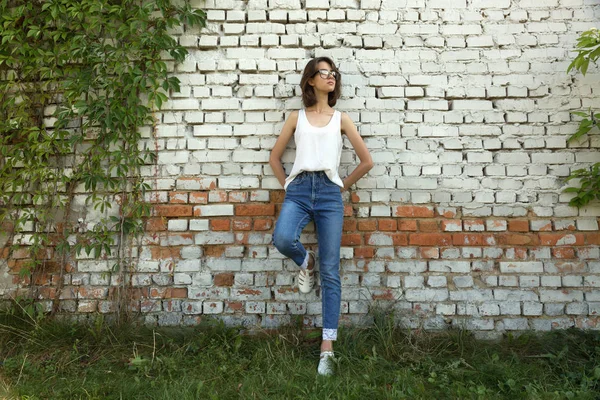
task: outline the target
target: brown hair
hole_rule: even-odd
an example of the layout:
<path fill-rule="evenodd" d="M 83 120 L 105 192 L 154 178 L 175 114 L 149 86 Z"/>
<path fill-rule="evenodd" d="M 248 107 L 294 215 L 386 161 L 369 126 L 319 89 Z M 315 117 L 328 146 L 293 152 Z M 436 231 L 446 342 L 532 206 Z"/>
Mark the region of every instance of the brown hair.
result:
<path fill-rule="evenodd" d="M 328 94 L 328 104 L 332 107 L 336 104 L 337 100 L 341 95 L 341 77 L 339 71 L 332 60 L 328 57 L 318 57 L 310 60 L 305 66 L 301 80 L 300 85 L 302 92 L 302 100 L 306 108 L 313 105 L 317 102 L 314 89 L 307 81 L 314 76 L 318 71 L 317 67 L 319 63 L 323 61 L 328 63 L 337 74 L 336 79 L 335 89 Z"/>

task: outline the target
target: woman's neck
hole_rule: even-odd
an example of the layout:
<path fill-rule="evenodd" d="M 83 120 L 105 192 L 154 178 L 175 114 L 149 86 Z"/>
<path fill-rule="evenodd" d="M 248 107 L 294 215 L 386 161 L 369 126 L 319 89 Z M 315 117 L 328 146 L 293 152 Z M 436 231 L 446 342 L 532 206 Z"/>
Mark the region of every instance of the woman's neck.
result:
<path fill-rule="evenodd" d="M 317 103 L 308 108 L 310 109 L 308 110 L 318 113 L 326 113 L 331 111 L 332 109 L 333 108 L 328 105 L 327 99 L 324 100 L 326 101 L 317 101 Z"/>
<path fill-rule="evenodd" d="M 311 111 L 313 111 L 318 113 L 322 113 L 330 111 L 331 109 L 328 102 L 328 93 L 323 92 L 319 91 L 315 91 L 316 103 L 312 106 L 310 107 Z"/>

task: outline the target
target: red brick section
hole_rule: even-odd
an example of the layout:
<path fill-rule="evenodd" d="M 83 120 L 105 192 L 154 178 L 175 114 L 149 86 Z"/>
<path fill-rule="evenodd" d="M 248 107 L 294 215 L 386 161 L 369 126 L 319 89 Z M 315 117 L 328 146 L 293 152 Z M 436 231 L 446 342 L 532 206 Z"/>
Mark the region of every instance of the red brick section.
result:
<path fill-rule="evenodd" d="M 349 232 L 347 231 L 353 232 L 357 230 L 357 220 L 353 218 L 344 218 L 343 231 L 345 232 Z"/>
<path fill-rule="evenodd" d="M 235 216 L 275 216 L 275 209 L 274 204 L 256 204 L 254 205 L 237 205 L 235 208 Z"/>
<path fill-rule="evenodd" d="M 35 285 L 43 286 L 47 286 L 51 284 L 52 282 L 52 276 L 48 274 L 36 274 L 34 278 Z"/>
<path fill-rule="evenodd" d="M 7 248 L 0 248 L 0 259 L 7 259 L 9 255 L 9 249 Z"/>
<path fill-rule="evenodd" d="M 234 280 L 234 274 L 232 273 L 219 273 L 214 276 L 214 280 L 213 281 L 215 286 L 228 287 L 233 286 Z"/>
<path fill-rule="evenodd" d="M 423 218 L 434 217 L 434 211 L 433 207 L 425 206 L 398 206 L 395 210 L 394 216 L 401 217 L 414 217 Z"/>
<path fill-rule="evenodd" d="M 265 219 L 259 218 L 261 219 L 255 219 L 254 222 L 253 226 L 255 231 L 265 231 L 271 229 L 272 226 L 273 228 L 273 220 L 269 219 Z"/>
<path fill-rule="evenodd" d="M 228 301 L 230 302 L 226 302 L 225 305 L 226 311 L 233 311 L 231 312 L 239 311 L 243 310 L 243 302 L 237 301 Z"/>
<path fill-rule="evenodd" d="M 552 249 L 552 256 L 556 258 L 563 259 L 572 259 L 576 258 L 576 256 L 575 249 L 571 247 L 557 247 Z"/>
<path fill-rule="evenodd" d="M 151 232 L 166 231 L 167 229 L 167 220 L 164 218 L 149 218 L 146 222 L 146 226 L 145 228 L 147 232 Z"/>
<path fill-rule="evenodd" d="M 402 220 L 398 220 L 398 230 L 401 231 L 417 231 L 417 221 L 415 220 L 406 220 L 400 219 Z"/>
<path fill-rule="evenodd" d="M 210 229 L 214 231 L 229 231 L 231 227 L 231 220 L 227 219 L 219 219 L 217 220 L 211 220 L 210 223 Z"/>
<path fill-rule="evenodd" d="M 537 246 L 539 243 L 539 238 L 537 234 L 530 233 L 522 234 L 517 234 L 501 232 L 494 234 L 498 245 L 502 246 L 504 245 L 508 246 L 521 245 Z"/>
<path fill-rule="evenodd" d="M 361 231 L 375 231 L 377 228 L 377 224 L 376 220 L 362 219 L 358 221 L 358 230 Z"/>
<path fill-rule="evenodd" d="M 155 214 L 156 216 L 171 217 L 191 217 L 193 214 L 193 207 L 185 205 L 158 205 L 154 207 Z"/>
<path fill-rule="evenodd" d="M 221 257 L 224 255 L 226 248 L 224 245 L 214 245 L 210 246 L 205 246 L 204 255 L 208 257 L 212 257 L 217 258 Z"/>
<path fill-rule="evenodd" d="M 152 260 L 156 260 L 175 259 L 179 259 L 180 253 L 180 249 L 176 247 L 168 247 L 152 246 L 150 248 Z"/>
<path fill-rule="evenodd" d="M 362 235 L 358 234 L 343 234 L 342 237 L 342 246 L 354 246 L 362 244 Z"/>
<path fill-rule="evenodd" d="M 418 221 L 419 230 L 422 232 L 436 232 L 440 230 L 439 225 L 437 220 L 420 220 L 422 221 Z"/>
<path fill-rule="evenodd" d="M 380 248 L 389 247 L 401 248 L 409 246 L 416 248 L 416 258 L 423 260 L 443 259 L 445 249 L 467 247 L 483 248 L 491 246 L 501 248 L 505 253 L 496 258 L 502 260 L 535 260 L 531 250 L 550 246 L 554 267 L 560 273 L 583 274 L 585 264 L 578 259 L 586 246 L 600 246 L 600 232 L 578 232 L 575 225 L 565 226 L 563 221 L 577 218 L 547 218 L 548 222 L 535 231 L 531 230 L 531 220 L 526 217 L 463 217 L 461 209 L 451 207 L 447 210 L 425 205 L 401 205 L 392 207 L 392 217 L 357 217 L 357 210 L 362 204 L 358 195 L 351 193 L 351 199 L 344 207 L 344 219 L 342 245 L 352 249 L 354 260 L 361 260 L 360 269 L 369 273 L 369 262 L 377 256 L 373 266 L 381 267 L 381 257 L 390 257 L 389 248 L 386 253 Z M 202 191 L 168 191 L 159 195 L 161 204 L 153 204 L 153 216 L 146 220 L 146 228 L 149 233 L 144 239 L 145 251 L 150 251 L 151 260 L 171 260 L 162 266 L 173 272 L 181 255 L 182 246 L 201 246 L 203 258 L 223 258 L 230 244 L 195 245 L 196 232 L 167 232 L 169 220 L 206 219 L 194 213 L 194 206 L 209 204 L 233 204 L 234 216 L 207 217 L 210 232 L 235 232 L 235 245 L 256 246 L 254 257 L 260 253 L 259 247 L 273 245 L 268 240 L 273 231 L 285 195 L 284 191 L 270 191 L 269 202 L 253 202 L 255 196 L 249 191 L 214 190 L 214 180 L 199 180 Z M 175 300 L 170 307 L 170 299 L 188 299 L 188 287 L 160 286 L 153 283 L 148 287 L 133 288 L 137 307 L 148 308 L 153 303 L 163 301 L 164 309 L 178 306 Z M 114 288 L 110 288 L 106 297 L 106 289 L 72 285 L 64 288 L 61 295 L 63 299 L 87 299 L 79 312 L 90 312 L 107 308 L 103 302 L 110 301 Z M 252 287 L 237 289 L 234 272 L 212 272 L 214 285 L 210 290 L 231 291 L 238 290 L 240 295 L 261 296 L 262 292 Z M 56 285 L 60 276 L 53 271 L 35 276 L 36 283 L 41 286 L 40 295 L 43 299 L 57 296 Z M 10 272 L 17 283 L 27 285 L 30 278 L 19 279 L 17 272 L 26 265 L 29 254 L 26 249 L 19 249 L 7 260 Z M 230 301 L 224 300 L 224 313 L 244 313 L 246 301 Z M 374 298 L 393 299 L 394 290 L 378 287 L 373 293 Z M 166 238 L 176 238 L 179 246 L 161 246 Z M 277 288 L 280 293 L 295 293 L 296 289 L 285 287 Z M 0 259 L 9 257 L 8 249 L 1 249 Z M 77 271 L 75 264 L 69 266 L 71 272 Z M 562 230 L 556 230 L 555 225 L 563 226 Z M 537 220 L 543 219 L 534 215 Z"/>
<path fill-rule="evenodd" d="M 354 257 L 358 259 L 367 258 L 373 258 L 375 253 L 375 247 L 355 247 L 354 250 Z"/>
<path fill-rule="evenodd" d="M 143 295 L 142 293 L 142 298 L 147 298 L 170 299 L 187 298 L 187 288 L 164 287 L 158 288 L 154 287 L 149 289 L 149 295 Z"/>
<path fill-rule="evenodd" d="M 518 232 L 529 232 L 529 221 L 527 220 L 510 220 L 508 223 L 508 229 L 509 231 Z"/>
<path fill-rule="evenodd" d="M 57 291 L 55 287 L 43 287 L 39 289 L 39 294 L 41 298 L 46 299 L 52 299 L 56 297 L 57 293 Z"/>
<path fill-rule="evenodd" d="M 585 239 L 585 243 L 588 245 L 600 245 L 600 233 L 594 232 L 586 232 L 584 235 Z"/>
<path fill-rule="evenodd" d="M 409 245 L 430 246 L 450 246 L 452 243 L 452 235 L 450 234 L 416 233 L 409 234 Z"/>
<path fill-rule="evenodd" d="M 396 233 L 391 235 L 394 247 L 395 246 L 404 246 L 408 245 L 408 235 L 405 233 Z"/>
<path fill-rule="evenodd" d="M 397 220 L 393 219 L 379 219 L 378 222 L 378 229 L 381 231 L 396 231 L 397 229 Z"/>

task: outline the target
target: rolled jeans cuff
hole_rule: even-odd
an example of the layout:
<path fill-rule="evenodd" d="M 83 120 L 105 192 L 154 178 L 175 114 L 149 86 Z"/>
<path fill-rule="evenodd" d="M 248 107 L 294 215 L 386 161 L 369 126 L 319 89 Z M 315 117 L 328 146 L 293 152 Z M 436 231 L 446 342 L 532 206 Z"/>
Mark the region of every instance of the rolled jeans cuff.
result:
<path fill-rule="evenodd" d="M 333 329 L 323 328 L 322 337 L 323 340 L 329 340 L 333 341 L 337 340 L 337 329 Z"/>

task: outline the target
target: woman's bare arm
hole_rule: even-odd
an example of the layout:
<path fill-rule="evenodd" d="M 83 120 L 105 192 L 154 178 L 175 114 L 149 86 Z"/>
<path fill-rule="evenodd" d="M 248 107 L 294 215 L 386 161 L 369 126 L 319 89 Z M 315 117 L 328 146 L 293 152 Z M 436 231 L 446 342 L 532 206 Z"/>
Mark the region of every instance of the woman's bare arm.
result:
<path fill-rule="evenodd" d="M 270 154 L 269 163 L 275 175 L 283 188 L 285 183 L 286 175 L 281 162 L 281 159 L 289 141 L 293 135 L 298 119 L 298 111 L 293 111 L 289 116 L 281 130 L 278 138 Z"/>
<path fill-rule="evenodd" d="M 344 189 L 348 189 L 353 184 L 368 172 L 374 165 L 370 153 L 351 118 L 346 113 L 342 113 L 341 129 L 346 135 L 350 141 L 355 151 L 361 162 L 353 171 L 353 172 L 344 179 Z"/>

